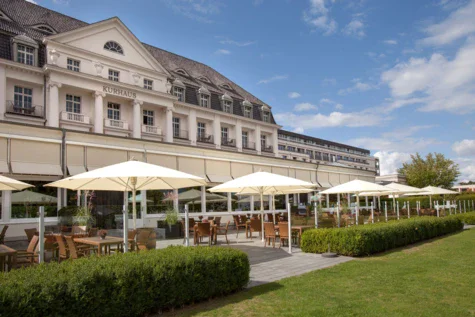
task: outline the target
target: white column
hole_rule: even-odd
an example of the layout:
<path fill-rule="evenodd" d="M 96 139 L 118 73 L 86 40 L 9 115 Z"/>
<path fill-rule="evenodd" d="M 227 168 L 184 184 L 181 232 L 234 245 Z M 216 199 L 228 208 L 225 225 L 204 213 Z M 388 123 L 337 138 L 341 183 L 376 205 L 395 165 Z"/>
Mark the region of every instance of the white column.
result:
<path fill-rule="evenodd" d="M 278 129 L 274 129 L 272 136 L 272 141 L 273 151 L 276 157 L 279 156 L 278 147 Z"/>
<path fill-rule="evenodd" d="M 178 193 L 178 189 L 173 189 L 173 197 L 174 195 L 173 204 L 173 208 L 178 211 L 179 211 L 179 206 Z"/>
<path fill-rule="evenodd" d="M 237 147 L 238 152 L 242 152 L 242 124 L 240 120 L 237 120 L 235 128 L 236 148 Z"/>
<path fill-rule="evenodd" d="M 205 212 L 207 211 L 206 208 L 206 186 L 201 186 L 201 212 Z"/>
<path fill-rule="evenodd" d="M 103 132 L 104 121 L 103 116 L 103 99 L 106 95 L 105 93 L 100 91 L 96 91 L 93 95 L 95 97 L 94 118 L 94 132 L 102 134 Z"/>
<path fill-rule="evenodd" d="M 307 193 L 307 204 L 311 204 L 311 200 L 312 194 L 311 192 L 309 193 Z"/>
<path fill-rule="evenodd" d="M 294 193 L 293 196 L 293 206 L 298 206 L 298 201 L 297 194 Z"/>
<path fill-rule="evenodd" d="M 168 108 L 165 110 L 166 114 L 166 125 L 165 123 L 166 128 L 165 137 L 166 142 L 172 143 L 173 141 L 173 113 L 172 108 Z"/>
<path fill-rule="evenodd" d="M 250 210 L 252 214 L 254 210 L 254 196 L 252 195 L 250 195 Z"/>
<path fill-rule="evenodd" d="M 262 149 L 261 148 L 261 130 L 259 125 L 256 125 L 256 127 L 254 131 L 254 136 L 256 144 L 256 148 L 257 154 L 261 154 Z"/>
<path fill-rule="evenodd" d="M 142 190 L 140 191 L 141 199 L 141 215 L 143 226 L 145 226 L 145 216 L 147 212 L 147 192 L 146 190 Z"/>
<path fill-rule="evenodd" d="M 141 101 L 136 99 L 132 101 L 133 109 L 133 138 L 141 138 L 141 121 L 142 117 L 141 110 L 141 105 L 144 103 Z"/>
<path fill-rule="evenodd" d="M 220 149 L 221 147 L 221 126 L 220 117 L 219 115 L 215 115 L 213 123 L 213 131 L 214 143 L 216 146 L 216 148 Z"/>
<path fill-rule="evenodd" d="M 6 111 L 6 76 L 5 65 L 0 65 L 0 114 L 0 120 L 4 120 L 4 115 Z"/>
<path fill-rule="evenodd" d="M 62 84 L 57 82 L 49 82 L 48 86 L 49 90 L 49 108 L 48 106 L 46 110 L 47 112 L 47 126 L 52 127 L 59 127 L 59 88 L 61 88 Z"/>
<path fill-rule="evenodd" d="M 232 211 L 232 197 L 231 193 L 227 193 L 227 206 L 228 212 Z"/>
<path fill-rule="evenodd" d="M 197 125 L 196 114 L 196 110 L 190 110 L 189 117 L 188 115 L 188 120 L 189 140 L 191 141 L 191 145 L 196 146 L 197 132 Z"/>
<path fill-rule="evenodd" d="M 326 208 L 330 208 L 330 205 L 329 194 L 326 194 Z"/>
<path fill-rule="evenodd" d="M 368 198 L 368 196 L 366 196 L 365 199 L 365 208 L 369 205 Z"/>
<path fill-rule="evenodd" d="M 2 222 L 6 223 L 10 222 L 11 216 L 11 199 L 12 191 L 10 191 L 4 190 L 6 191 L 2 191 L 1 204 L 2 202 L 2 211 L 1 218 Z"/>
<path fill-rule="evenodd" d="M 286 209 L 289 204 L 289 194 L 285 194 L 285 203 Z"/>

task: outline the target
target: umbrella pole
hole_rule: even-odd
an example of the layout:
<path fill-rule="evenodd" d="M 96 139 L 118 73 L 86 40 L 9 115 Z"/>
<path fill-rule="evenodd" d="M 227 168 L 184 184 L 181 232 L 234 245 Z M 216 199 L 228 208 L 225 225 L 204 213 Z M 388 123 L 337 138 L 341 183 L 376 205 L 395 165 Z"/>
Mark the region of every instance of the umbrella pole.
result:
<path fill-rule="evenodd" d="M 292 239 L 291 222 L 291 211 L 290 202 L 287 206 L 288 216 L 288 249 L 290 255 L 292 252 Z"/>
<path fill-rule="evenodd" d="M 355 208 L 356 216 L 356 225 L 360 224 L 359 223 L 359 219 L 358 221 L 359 215 L 359 196 L 360 195 L 356 194 L 356 200 L 357 200 Z"/>
<path fill-rule="evenodd" d="M 315 228 L 319 229 L 318 228 L 318 215 L 317 206 L 317 202 L 314 202 L 314 206 L 315 222 Z"/>
<path fill-rule="evenodd" d="M 397 218 L 398 221 L 400 219 L 399 210 L 399 201 L 397 201 L 396 204 Z"/>
<path fill-rule="evenodd" d="M 260 200 L 261 218 L 261 233 L 262 241 L 265 241 L 264 236 L 264 215 L 263 210 L 264 212 L 263 198 L 263 194 L 261 190 L 260 196 Z"/>
<path fill-rule="evenodd" d="M 128 252 L 128 202 L 126 205 L 124 202 L 123 209 L 123 233 L 124 253 L 127 252 Z M 129 192 L 125 191 L 124 195 L 128 195 L 126 194 Z"/>
<path fill-rule="evenodd" d="M 188 205 L 183 206 L 185 207 L 185 246 L 188 247 L 189 245 L 189 220 Z"/>
<path fill-rule="evenodd" d="M 273 220 L 274 225 L 275 223 L 275 210 L 276 212 L 275 207 L 275 197 L 276 196 L 272 195 L 272 204 Z"/>
<path fill-rule="evenodd" d="M 38 262 L 43 264 L 44 260 L 44 230 L 45 232 L 44 223 L 44 206 L 40 206 L 39 209 L 39 247 Z"/>
<path fill-rule="evenodd" d="M 388 218 L 387 207 L 387 201 L 384 202 L 385 214 L 385 221 L 388 222 Z"/>

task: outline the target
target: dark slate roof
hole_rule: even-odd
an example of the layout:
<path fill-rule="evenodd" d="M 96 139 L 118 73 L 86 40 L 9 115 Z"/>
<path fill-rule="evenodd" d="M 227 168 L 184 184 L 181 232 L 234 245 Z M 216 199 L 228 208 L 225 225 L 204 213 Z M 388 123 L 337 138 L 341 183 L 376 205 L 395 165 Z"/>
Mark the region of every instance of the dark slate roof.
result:
<path fill-rule="evenodd" d="M 353 150 L 356 150 L 369 155 L 370 151 L 369 150 L 344 144 L 326 140 L 314 137 L 301 134 L 284 130 L 280 129 L 279 129 L 278 133 L 280 134 L 287 135 L 289 136 L 303 138 L 301 139 L 312 141 L 320 145 L 330 145 L 337 146 Z"/>
<path fill-rule="evenodd" d="M 221 95 L 227 93 L 234 101 L 233 106 L 235 114 L 242 116 L 241 103 L 243 100 L 247 100 L 255 105 L 254 110 L 254 119 L 260 118 L 260 105 L 266 104 L 247 91 L 212 68 L 204 64 L 150 45 L 143 43 L 144 47 L 171 73 L 173 77 L 180 79 L 186 85 L 185 102 L 198 105 L 197 90 L 201 87 L 207 88 L 212 94 Z M 59 33 L 66 32 L 89 25 L 87 23 L 23 0 L 0 0 L 0 8 L 7 16 L 13 20 L 12 22 L 0 20 L 0 32 L 5 32 L 13 35 L 24 34 L 40 42 L 45 36 L 45 34 L 34 28 L 35 25 L 44 24 L 49 26 Z M 10 53 L 6 53 L 9 44 L 4 38 L 0 38 L 0 58 L 11 59 Z M 39 61 L 41 67 L 44 62 L 44 47 L 40 45 L 40 54 Z M 175 72 L 179 69 L 183 69 L 191 76 L 184 76 Z M 205 82 L 197 79 L 201 77 L 207 78 L 210 82 Z M 232 89 L 226 89 L 221 85 L 228 85 Z M 212 107 L 216 109 L 216 99 L 213 107 L 213 96 L 212 99 Z M 275 123 L 272 115 L 272 123 Z M 218 109 L 221 110 L 220 104 Z"/>

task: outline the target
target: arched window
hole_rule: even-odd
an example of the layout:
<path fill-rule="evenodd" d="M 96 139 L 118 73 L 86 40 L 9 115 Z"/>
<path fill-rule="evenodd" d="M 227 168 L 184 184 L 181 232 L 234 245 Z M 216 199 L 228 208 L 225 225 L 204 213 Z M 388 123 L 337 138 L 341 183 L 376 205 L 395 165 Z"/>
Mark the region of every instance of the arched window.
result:
<path fill-rule="evenodd" d="M 122 47 L 116 42 L 112 41 L 108 41 L 104 46 L 104 49 L 121 54 L 124 54 L 123 51 Z"/>
<path fill-rule="evenodd" d="M 55 31 L 51 28 L 47 26 L 42 25 L 40 26 L 36 26 L 38 27 L 36 28 L 44 33 L 51 34 L 55 34 Z"/>

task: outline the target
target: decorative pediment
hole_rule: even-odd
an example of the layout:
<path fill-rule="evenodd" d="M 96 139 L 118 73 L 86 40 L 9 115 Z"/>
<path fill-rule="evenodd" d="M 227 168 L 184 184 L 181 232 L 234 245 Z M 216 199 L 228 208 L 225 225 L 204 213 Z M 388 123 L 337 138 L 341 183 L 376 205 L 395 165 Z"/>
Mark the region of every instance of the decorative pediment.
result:
<path fill-rule="evenodd" d="M 201 95 L 202 94 L 210 95 L 210 93 L 208 89 L 206 87 L 202 86 L 198 91 Z"/>
<path fill-rule="evenodd" d="M 252 107 L 253 106 L 251 102 L 250 103 L 247 99 L 243 101 L 242 104 L 244 106 Z"/>
<path fill-rule="evenodd" d="M 47 24 L 36 24 L 38 25 L 33 25 L 32 28 L 34 28 L 41 32 L 42 33 L 48 35 L 52 35 L 57 34 L 57 31 L 53 28 Z"/>
<path fill-rule="evenodd" d="M 185 87 L 184 83 L 180 80 L 179 79 L 175 79 L 173 82 L 173 85 L 176 86 L 183 87 L 183 88 Z"/>
<path fill-rule="evenodd" d="M 223 100 L 229 101 L 233 101 L 233 99 L 226 93 L 222 95 L 221 98 Z"/>
<path fill-rule="evenodd" d="M 101 55 L 162 73 L 169 75 L 168 71 L 160 64 L 134 35 L 122 22 L 118 17 L 113 18 L 70 31 L 46 37 L 44 42 L 56 42 L 83 50 L 91 51 L 93 53 Z"/>

